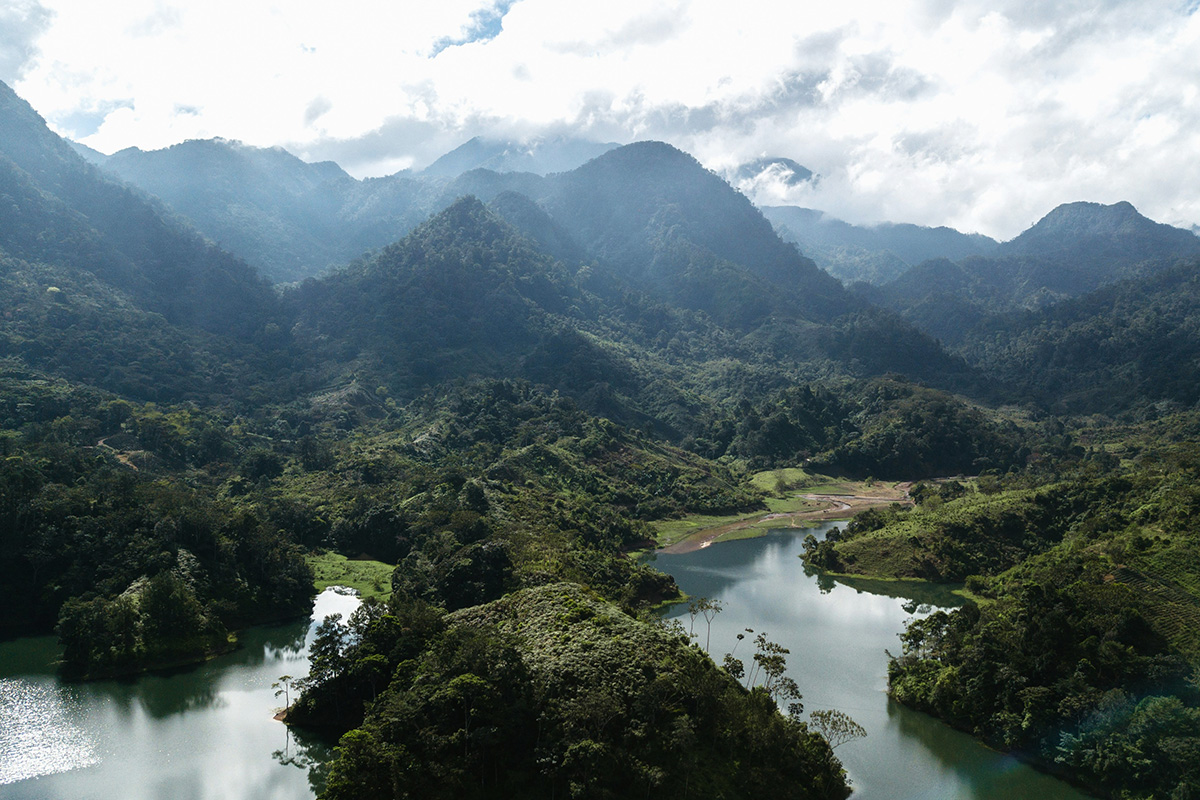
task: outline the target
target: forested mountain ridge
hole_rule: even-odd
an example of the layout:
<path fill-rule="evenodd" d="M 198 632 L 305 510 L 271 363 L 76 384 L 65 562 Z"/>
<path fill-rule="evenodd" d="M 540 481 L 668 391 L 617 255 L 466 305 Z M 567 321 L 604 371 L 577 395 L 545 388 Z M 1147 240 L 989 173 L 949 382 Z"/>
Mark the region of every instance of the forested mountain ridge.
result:
<path fill-rule="evenodd" d="M 1145 277 L 1128 279 L 1039 311 L 990 316 L 979 321 L 959 349 L 968 359 L 1009 389 L 1010 396 L 1026 398 L 1050 410 L 1089 413 L 1151 412 L 1152 407 L 1163 402 L 1175 408 L 1190 408 L 1200 399 L 1197 357 L 1200 352 L 1200 260 L 1190 259 Z"/>
<path fill-rule="evenodd" d="M 550 179 L 551 191 L 542 200 L 552 218 L 567 229 L 593 258 L 620 271 L 636 285 L 676 301 L 687 297 L 687 285 L 672 287 L 681 269 L 671 247 L 679 241 L 744 270 L 788 295 L 803 316 L 825 322 L 862 306 L 833 279 L 777 237 L 760 211 L 716 174 L 704 169 L 694 158 L 664 143 L 642 142 L 612 150 L 576 170 Z"/>
<path fill-rule="evenodd" d="M 826 325 L 809 321 L 786 303 L 788 295 L 734 265 L 712 270 L 713 262 L 684 243 L 677 245 L 690 261 L 660 266 L 666 283 L 677 281 L 676 269 L 707 278 L 712 308 L 690 310 L 634 290 L 622 274 L 587 264 L 572 270 L 541 252 L 536 244 L 473 198 L 463 199 L 437 215 L 401 241 L 376 256 L 302 285 L 289 299 L 295 312 L 294 345 L 317 358 L 326 382 L 342 381 L 352 371 L 383 383 L 397 400 L 407 400 L 442 382 L 460 378 L 518 376 L 568 394 L 588 410 L 639 427 L 649 424 L 674 441 L 705 435 L 710 422 L 727 414 L 720 405 L 745 393 L 738 382 L 715 380 L 733 366 L 760 392 L 829 373 L 863 378 L 895 370 L 948 383 L 972 377 L 964 365 L 942 354 L 935 344 L 882 313 L 849 315 Z M 504 207 L 546 238 L 562 231 L 530 203 L 511 196 Z M 778 308 L 775 316 L 755 316 L 747 308 Z M 745 311 L 726 323 L 732 309 Z M 570 247 L 573 238 L 555 240 Z"/>
<path fill-rule="evenodd" d="M 220 140 L 192 140 L 159 151 L 123 150 L 101 160 L 100 167 L 163 200 L 226 250 L 239 254 L 275 281 L 293 281 L 309 275 L 309 263 L 319 268 L 345 262 L 370 244 L 343 245 L 345 224 L 338 216 L 344 197 L 353 192 L 357 182 L 332 162 L 308 164 L 280 149 L 254 148 Z M 297 263 L 304 251 L 306 263 Z"/>
<path fill-rule="evenodd" d="M 965 258 L 954 263 L 947 259 L 926 262 L 912 268 L 890 282 L 863 292 L 864 296 L 897 311 L 913 324 L 954 347 L 964 341 L 973 327 L 992 314 L 1044 308 L 1121 280 L 1145 278 L 1181 260 L 1200 255 L 1200 238 L 1187 231 L 1156 223 L 1140 215 L 1128 202 L 1106 206 L 1089 202 L 1061 205 L 1020 236 L 997 247 L 994 256 Z"/>
<path fill-rule="evenodd" d="M 6 86 L 0 84 L 0 180 L 7 207 L 0 221 L 0 249 L 25 260 L 48 261 L 91 272 L 129 295 L 145 309 L 162 314 L 172 324 L 247 335 L 262 328 L 277 310 L 276 298 L 268 285 L 246 264 L 211 245 L 135 191 L 106 178 L 50 130 L 32 108 Z"/>
<path fill-rule="evenodd" d="M 1034 255 L 1054 259 L 1059 258 L 1090 262 L 1094 280 L 1107 283 L 1114 275 L 1107 271 L 1138 260 L 1152 260 L 1191 256 L 1200 252 L 1200 239 L 1189 231 L 1152 221 L 1142 215 L 1128 201 L 1109 205 L 1087 202 L 1074 202 L 1058 206 L 1022 234 L 998 246 L 998 255 Z"/>

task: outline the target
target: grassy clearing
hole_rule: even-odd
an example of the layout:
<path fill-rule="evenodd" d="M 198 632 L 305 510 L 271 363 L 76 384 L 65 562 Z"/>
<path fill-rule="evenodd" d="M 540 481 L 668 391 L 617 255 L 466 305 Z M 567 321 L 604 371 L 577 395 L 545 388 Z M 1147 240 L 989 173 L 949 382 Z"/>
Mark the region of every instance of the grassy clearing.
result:
<path fill-rule="evenodd" d="M 811 473 L 797 467 L 758 472 L 751 476 L 750 481 L 754 486 L 768 495 L 778 496 L 784 493 L 798 491 L 808 494 L 850 495 L 867 497 L 888 496 L 899 493 L 896 482 L 871 480 L 852 480 L 816 473 Z"/>
<path fill-rule="evenodd" d="M 312 568 L 315 576 L 314 584 L 318 592 L 332 585 L 345 586 L 355 589 L 362 598 L 373 597 L 386 598 L 391 592 L 391 576 L 395 567 L 379 561 L 363 560 L 351 560 L 344 556 L 333 552 L 310 555 L 306 559 Z"/>
<path fill-rule="evenodd" d="M 779 493 L 781 484 L 787 488 L 794 488 L 811 482 L 814 478 L 823 476 L 816 476 L 798 467 L 762 471 L 751 476 L 750 481 L 755 487 L 768 494 Z"/>

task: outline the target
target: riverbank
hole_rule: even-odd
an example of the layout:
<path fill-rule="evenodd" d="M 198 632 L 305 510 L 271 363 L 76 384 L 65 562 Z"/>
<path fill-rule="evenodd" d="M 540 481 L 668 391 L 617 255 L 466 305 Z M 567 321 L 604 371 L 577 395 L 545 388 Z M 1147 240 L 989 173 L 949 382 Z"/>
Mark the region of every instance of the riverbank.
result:
<path fill-rule="evenodd" d="M 725 652 L 745 661 L 753 658 L 752 639 L 760 633 L 787 649 L 787 673 L 798 682 L 807 712 L 831 709 L 848 714 L 869 733 L 866 738 L 841 744 L 835 752 L 849 773 L 857 800 L 891 800 L 898 797 L 970 798 L 980 800 L 1037 797 L 1046 800 L 1085 800 L 1086 796 L 1077 789 L 1018 762 L 931 716 L 898 703 L 887 695 L 887 652 L 896 653 L 905 622 L 938 609 L 949 610 L 962 602 L 943 588 L 918 581 L 836 581 L 802 569 L 798 556 L 803 552 L 803 536 L 781 531 L 751 540 L 727 542 L 681 555 L 660 554 L 653 566 L 670 574 L 687 595 L 719 601 L 722 610 L 709 621 L 699 615 L 693 622 L 686 604 L 667 611 L 665 617 L 693 630 L 719 662 Z M 747 627 L 756 633 L 739 640 Z"/>
<path fill-rule="evenodd" d="M 685 553 L 708 547 L 715 542 L 758 537 L 773 529 L 792 527 L 802 528 L 833 521 L 849 519 L 867 509 L 895 504 L 913 505 L 908 493 L 912 482 L 885 483 L 870 481 L 840 481 L 819 476 L 810 476 L 809 485 L 791 491 L 784 497 L 766 498 L 766 509 L 742 515 L 718 516 L 693 515 L 676 520 L 668 520 L 655 523 L 657 552 L 671 554 Z M 765 476 L 773 476 L 777 473 L 758 473 L 754 482 L 761 484 Z"/>

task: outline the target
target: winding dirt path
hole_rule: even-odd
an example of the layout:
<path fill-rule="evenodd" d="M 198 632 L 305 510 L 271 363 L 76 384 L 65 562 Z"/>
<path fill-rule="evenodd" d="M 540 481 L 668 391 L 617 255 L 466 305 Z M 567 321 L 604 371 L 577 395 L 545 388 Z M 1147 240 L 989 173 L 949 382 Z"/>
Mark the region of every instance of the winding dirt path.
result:
<path fill-rule="evenodd" d="M 126 451 L 118 450 L 107 443 L 107 441 L 112 436 L 108 436 L 98 440 L 95 447 L 102 447 L 112 451 L 119 462 L 129 467 L 135 471 L 139 471 L 139 469 L 132 461 L 132 453 Z"/>

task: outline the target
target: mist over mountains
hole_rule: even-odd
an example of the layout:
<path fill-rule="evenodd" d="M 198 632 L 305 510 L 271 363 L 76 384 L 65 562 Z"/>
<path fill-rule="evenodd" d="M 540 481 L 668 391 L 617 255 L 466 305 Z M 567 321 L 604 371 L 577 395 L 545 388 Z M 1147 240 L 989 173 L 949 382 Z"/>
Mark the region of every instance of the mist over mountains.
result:
<path fill-rule="evenodd" d="M 480 232 L 481 215 L 494 215 L 525 241 L 519 263 L 545 264 L 534 271 L 561 290 L 557 301 L 522 294 L 435 300 L 418 289 L 386 296 L 410 309 L 386 315 L 415 321 L 404 329 L 412 342 L 441 341 L 419 333 L 443 329 L 429 309 L 482 308 L 491 328 L 519 330 L 510 358 L 469 358 L 462 374 L 509 374 L 556 337 L 555 326 L 590 332 L 591 340 L 650 362 L 666 357 L 663 343 L 693 338 L 686 326 L 710 326 L 722 343 L 710 354 L 687 348 L 693 365 L 731 356 L 745 363 L 777 358 L 800 374 L 880 375 L 891 371 L 955 389 L 993 394 L 986 376 L 962 357 L 980 351 L 972 338 L 1000 326 L 1033 324 L 1003 315 L 1044 309 L 1118 281 L 1137 279 L 1200 253 L 1195 234 L 1148 221 L 1129 205 L 1065 204 L 1010 242 L 910 225 L 853 226 L 805 208 L 757 207 L 693 158 L 667 145 L 649 142 L 620 147 L 560 139 L 518 147 L 511 142 L 474 139 L 421 172 L 357 181 L 331 162 L 308 164 L 282 150 L 255 148 L 223 140 L 190 141 L 161 151 L 126 150 L 109 156 L 77 151 L 48 131 L 30 108 L 5 89 L 6 182 L 22 213 L 10 216 L 4 247 L 9 256 L 84 269 L 144 311 L 160 313 L 170 322 L 222 334 L 255 335 L 293 349 L 299 341 L 280 332 L 322 328 L 320 304 L 311 300 L 351 280 L 339 267 L 392 244 L 465 196 L 478 198 L 463 230 L 438 224 L 452 240 L 425 241 L 422 248 L 465 252 L 467 234 L 489 239 Z M 420 367 L 443 347 L 419 345 L 423 359 L 370 357 L 369 362 L 396 380 L 401 395 L 452 376 L 453 369 Z M 621 418 L 654 418 L 623 367 L 613 371 L 608 409 Z M 332 278 L 283 305 L 254 274 L 255 268 L 273 282 L 297 282 L 328 273 Z M 746 166 L 746 174 L 786 170 L 798 180 L 814 180 L 810 172 L 784 158 Z M 662 330 L 614 326 L 613 320 L 642 318 L 651 304 L 663 304 Z M 60 234 L 36 237 L 21 219 L 35 212 Z M 381 340 L 359 330 L 349 351 L 363 355 Z M 510 314 L 550 301 L 537 325 Z M 334 379 L 327 366 L 302 373 L 319 382 Z M 463 272 L 458 293 L 483 290 Z M 689 427 L 661 419 L 678 436 Z M 856 283 L 848 292 L 830 273 Z M 297 308 L 306 322 L 296 329 Z"/>

